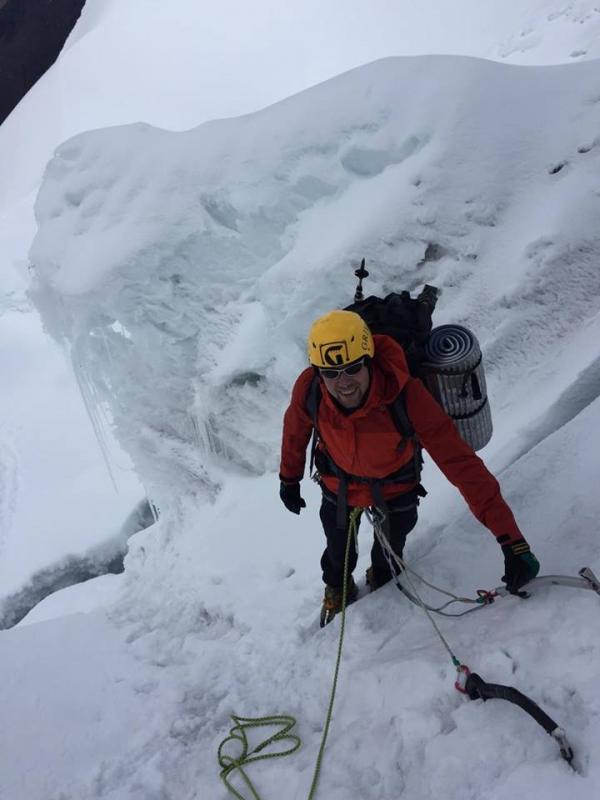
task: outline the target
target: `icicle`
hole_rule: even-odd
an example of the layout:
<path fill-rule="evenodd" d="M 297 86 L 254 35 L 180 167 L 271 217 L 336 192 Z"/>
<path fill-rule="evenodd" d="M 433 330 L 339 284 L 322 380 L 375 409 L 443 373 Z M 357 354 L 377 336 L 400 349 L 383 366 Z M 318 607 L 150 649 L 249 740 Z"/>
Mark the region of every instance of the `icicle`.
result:
<path fill-rule="evenodd" d="M 210 434 L 207 428 L 206 424 L 202 426 L 200 425 L 196 416 L 191 414 L 190 419 L 195 443 L 201 455 L 205 456 L 209 454 L 211 450 L 210 439 Z"/>
<path fill-rule="evenodd" d="M 148 502 L 154 522 L 154 523 L 158 522 L 159 518 L 158 510 L 155 504 L 148 497 Z"/>
<path fill-rule="evenodd" d="M 105 328 L 101 328 L 100 331 L 103 344 L 105 351 L 108 364 L 112 367 L 114 362 L 106 334 Z"/>
<path fill-rule="evenodd" d="M 88 379 L 84 370 L 72 351 L 71 352 L 71 362 L 73 366 L 74 373 L 84 405 L 90 421 L 112 484 L 118 494 L 118 488 L 110 461 L 108 443 L 103 428 L 101 419 L 98 412 L 100 406 L 96 401 L 95 394 L 92 383 Z"/>

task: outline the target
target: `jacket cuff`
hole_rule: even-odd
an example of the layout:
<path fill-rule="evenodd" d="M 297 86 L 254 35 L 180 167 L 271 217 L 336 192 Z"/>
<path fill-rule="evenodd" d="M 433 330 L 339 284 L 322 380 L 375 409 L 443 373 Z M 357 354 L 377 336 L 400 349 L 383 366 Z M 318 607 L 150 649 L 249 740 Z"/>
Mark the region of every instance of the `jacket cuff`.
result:
<path fill-rule="evenodd" d="M 303 476 L 295 477 L 291 477 L 283 476 L 280 472 L 279 477 L 280 481 L 285 484 L 288 485 L 299 483 L 301 482 Z"/>
<path fill-rule="evenodd" d="M 525 539 L 522 535 L 512 537 L 508 534 L 503 534 L 496 537 L 497 542 L 503 547 L 507 545 L 511 546 L 517 543 L 524 542 L 526 545 L 527 543 Z"/>

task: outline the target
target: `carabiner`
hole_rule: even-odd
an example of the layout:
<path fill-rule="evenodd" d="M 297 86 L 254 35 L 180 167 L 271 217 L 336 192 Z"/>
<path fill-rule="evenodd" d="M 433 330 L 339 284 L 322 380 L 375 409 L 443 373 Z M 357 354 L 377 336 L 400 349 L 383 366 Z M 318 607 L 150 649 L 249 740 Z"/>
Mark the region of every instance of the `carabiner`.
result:
<path fill-rule="evenodd" d="M 499 596 L 495 590 L 488 590 L 478 589 L 476 592 L 478 596 L 478 603 L 485 605 L 489 605 L 494 602 L 495 598 Z"/>
<path fill-rule="evenodd" d="M 454 684 L 455 688 L 460 692 L 467 695 L 466 684 L 467 680 L 471 673 L 470 669 L 465 664 L 460 664 L 457 668 L 457 678 Z"/>

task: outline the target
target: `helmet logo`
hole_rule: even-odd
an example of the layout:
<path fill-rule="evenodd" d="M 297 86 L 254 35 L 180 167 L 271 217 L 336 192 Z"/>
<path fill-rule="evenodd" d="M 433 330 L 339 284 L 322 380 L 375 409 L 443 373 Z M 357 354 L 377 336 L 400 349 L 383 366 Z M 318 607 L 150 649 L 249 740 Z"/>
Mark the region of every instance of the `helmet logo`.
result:
<path fill-rule="evenodd" d="M 350 361 L 348 353 L 347 343 L 344 341 L 339 342 L 332 342 L 321 345 L 320 348 L 321 359 L 323 364 L 327 364 L 331 366 L 340 366 Z"/>

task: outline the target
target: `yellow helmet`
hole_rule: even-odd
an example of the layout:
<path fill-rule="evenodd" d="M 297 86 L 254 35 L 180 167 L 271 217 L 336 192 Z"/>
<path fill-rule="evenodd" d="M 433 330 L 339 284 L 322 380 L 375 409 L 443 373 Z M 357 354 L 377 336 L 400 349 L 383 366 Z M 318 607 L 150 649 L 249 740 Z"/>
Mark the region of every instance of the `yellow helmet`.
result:
<path fill-rule="evenodd" d="M 368 327 L 361 317 L 355 312 L 340 310 L 334 310 L 317 319 L 313 324 L 310 330 L 308 340 L 308 358 L 312 365 L 319 368 L 333 368 L 342 367 L 354 362 L 365 356 L 374 357 L 374 343 L 372 335 Z"/>

